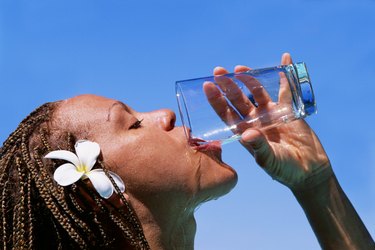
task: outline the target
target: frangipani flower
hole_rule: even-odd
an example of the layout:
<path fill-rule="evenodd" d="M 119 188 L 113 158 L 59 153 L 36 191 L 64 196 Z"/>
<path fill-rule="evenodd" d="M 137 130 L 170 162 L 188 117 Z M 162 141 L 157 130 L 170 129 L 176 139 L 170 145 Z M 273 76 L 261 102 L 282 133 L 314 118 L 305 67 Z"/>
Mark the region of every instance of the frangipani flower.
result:
<path fill-rule="evenodd" d="M 92 169 L 100 153 L 100 148 L 97 143 L 86 140 L 80 140 L 76 142 L 75 147 L 76 154 L 66 150 L 59 150 L 48 153 L 44 158 L 53 159 L 59 159 L 68 161 L 71 163 L 65 163 L 57 168 L 54 173 L 54 178 L 57 183 L 62 186 L 67 186 L 72 184 L 81 179 L 89 178 L 96 191 L 104 198 L 109 198 L 113 193 L 114 187 L 103 169 Z M 121 178 L 116 174 L 110 171 L 109 173 L 119 188 L 121 192 L 125 192 L 125 185 Z"/>

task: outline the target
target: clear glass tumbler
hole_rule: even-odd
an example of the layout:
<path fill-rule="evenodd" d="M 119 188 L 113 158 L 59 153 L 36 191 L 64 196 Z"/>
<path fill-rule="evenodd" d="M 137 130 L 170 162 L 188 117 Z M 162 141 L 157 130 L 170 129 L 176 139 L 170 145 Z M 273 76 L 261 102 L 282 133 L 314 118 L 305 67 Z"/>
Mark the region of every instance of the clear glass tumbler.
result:
<path fill-rule="evenodd" d="M 224 144 L 239 139 L 243 131 L 248 128 L 267 129 L 316 113 L 316 105 L 313 90 L 305 63 L 301 62 L 293 64 L 252 70 L 241 73 L 233 73 L 220 76 L 212 76 L 180 81 L 176 81 L 176 92 L 180 114 L 187 138 L 195 143 L 203 144 L 213 141 L 219 141 Z"/>

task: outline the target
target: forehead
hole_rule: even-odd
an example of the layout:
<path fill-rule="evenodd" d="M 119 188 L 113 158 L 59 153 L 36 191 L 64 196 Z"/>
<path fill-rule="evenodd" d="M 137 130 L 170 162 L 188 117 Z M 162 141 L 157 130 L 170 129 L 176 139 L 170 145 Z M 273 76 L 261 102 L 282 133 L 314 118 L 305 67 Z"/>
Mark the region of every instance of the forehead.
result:
<path fill-rule="evenodd" d="M 109 105 L 112 103 L 117 102 L 116 100 L 100 96 L 94 95 L 81 95 L 65 100 L 63 103 L 63 105 L 68 107 L 71 106 L 77 106 L 77 105 L 85 107 L 86 106 L 102 107 L 103 106 Z"/>
<path fill-rule="evenodd" d="M 65 123 L 66 120 L 77 125 L 84 123 L 95 123 L 100 121 L 103 122 L 107 120 L 109 114 L 112 107 L 116 106 L 120 106 L 127 110 L 128 110 L 126 105 L 116 100 L 99 96 L 93 95 L 83 95 L 74 97 L 61 102 L 58 109 L 56 111 L 56 118 L 61 122 Z"/>

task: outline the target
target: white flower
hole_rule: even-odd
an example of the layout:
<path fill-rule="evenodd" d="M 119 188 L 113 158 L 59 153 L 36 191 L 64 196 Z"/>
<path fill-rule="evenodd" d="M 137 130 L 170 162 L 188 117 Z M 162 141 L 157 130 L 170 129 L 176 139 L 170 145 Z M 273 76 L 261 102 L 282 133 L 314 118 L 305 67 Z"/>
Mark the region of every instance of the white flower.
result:
<path fill-rule="evenodd" d="M 81 179 L 89 178 L 96 191 L 104 198 L 109 198 L 113 193 L 114 187 L 103 169 L 97 169 L 91 170 L 95 164 L 100 152 L 100 148 L 97 143 L 86 140 L 80 140 L 76 142 L 75 147 L 76 154 L 66 150 L 59 150 L 48 153 L 44 158 L 65 160 L 72 163 L 65 163 L 57 168 L 54 173 L 54 178 L 57 183 L 62 186 L 67 186 L 72 184 Z M 119 188 L 121 192 L 125 192 L 125 185 L 121 178 L 116 174 L 110 171 L 109 173 Z"/>

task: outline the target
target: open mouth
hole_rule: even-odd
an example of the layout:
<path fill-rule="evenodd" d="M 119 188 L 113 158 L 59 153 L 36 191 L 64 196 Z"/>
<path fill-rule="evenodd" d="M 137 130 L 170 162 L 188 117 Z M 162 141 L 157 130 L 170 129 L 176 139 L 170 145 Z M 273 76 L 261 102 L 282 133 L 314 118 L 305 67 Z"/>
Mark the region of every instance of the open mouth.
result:
<path fill-rule="evenodd" d="M 205 151 L 216 152 L 221 153 L 222 149 L 221 147 L 221 143 L 218 141 L 206 141 L 202 139 L 198 138 L 190 138 L 189 141 L 189 145 L 194 149 L 200 151 Z"/>
<path fill-rule="evenodd" d="M 221 159 L 222 147 L 220 146 L 222 146 L 220 141 L 207 141 L 203 139 L 195 137 L 192 137 L 190 129 L 189 129 L 185 127 L 185 131 L 187 136 L 188 136 L 188 143 L 191 148 L 197 151 L 208 153 L 215 156 L 220 159 Z"/>
<path fill-rule="evenodd" d="M 198 138 L 194 138 L 190 137 L 188 140 L 188 144 L 193 147 L 197 147 L 207 144 L 208 142 L 202 139 Z"/>

